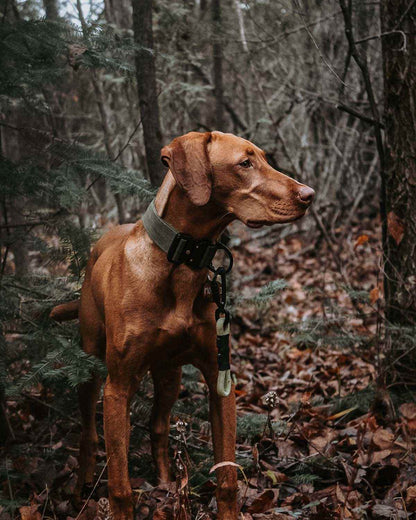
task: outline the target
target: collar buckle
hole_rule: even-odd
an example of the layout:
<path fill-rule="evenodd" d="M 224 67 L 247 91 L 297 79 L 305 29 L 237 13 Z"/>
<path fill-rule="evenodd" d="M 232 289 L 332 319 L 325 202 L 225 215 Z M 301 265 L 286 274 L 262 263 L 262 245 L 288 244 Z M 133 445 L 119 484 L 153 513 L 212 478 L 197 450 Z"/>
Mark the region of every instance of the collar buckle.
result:
<path fill-rule="evenodd" d="M 218 249 L 218 244 L 213 243 L 208 240 L 198 240 L 189 235 L 177 233 L 167 253 L 167 259 L 174 264 L 180 264 L 184 263 L 189 267 L 193 269 L 201 269 L 205 267 L 209 267 Z"/>

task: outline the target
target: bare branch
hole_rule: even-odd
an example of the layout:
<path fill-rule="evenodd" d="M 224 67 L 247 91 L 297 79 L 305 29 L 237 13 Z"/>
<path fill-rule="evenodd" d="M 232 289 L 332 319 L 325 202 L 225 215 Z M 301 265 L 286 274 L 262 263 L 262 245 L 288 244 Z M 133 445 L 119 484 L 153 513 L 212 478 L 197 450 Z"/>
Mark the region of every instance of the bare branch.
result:
<path fill-rule="evenodd" d="M 365 115 L 353 109 L 342 104 L 337 104 L 336 108 L 362 120 L 374 126 L 377 126 L 384 129 L 384 125 L 379 121 Z"/>
<path fill-rule="evenodd" d="M 399 34 L 402 36 L 403 40 L 402 46 L 398 49 L 396 50 L 401 51 L 406 51 L 407 47 L 407 37 L 404 31 L 400 30 L 394 30 L 390 31 L 381 33 L 378 35 L 369 36 L 365 38 L 358 40 L 355 41 L 356 44 L 360 44 L 374 39 L 379 39 L 385 36 L 387 36 L 393 34 Z"/>
<path fill-rule="evenodd" d="M 304 26 L 303 26 L 311 40 L 317 50 L 320 57 L 322 61 L 329 70 L 337 79 L 344 87 L 353 88 L 345 83 L 341 77 L 340 77 L 336 71 L 323 54 L 317 42 L 309 28 L 309 27 L 301 13 L 301 10 L 298 4 L 298 1 L 296 0 L 296 4 L 298 7 L 300 17 L 303 22 Z"/>

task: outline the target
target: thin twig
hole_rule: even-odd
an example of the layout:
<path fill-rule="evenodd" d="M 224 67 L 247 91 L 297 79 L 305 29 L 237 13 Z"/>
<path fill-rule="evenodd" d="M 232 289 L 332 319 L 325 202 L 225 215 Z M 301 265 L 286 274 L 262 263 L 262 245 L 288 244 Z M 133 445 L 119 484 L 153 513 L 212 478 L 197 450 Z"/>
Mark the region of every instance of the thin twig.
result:
<path fill-rule="evenodd" d="M 304 28 L 316 48 L 321 59 L 324 64 L 328 69 L 337 79 L 343 86 L 352 89 L 352 87 L 343 81 L 343 80 L 338 74 L 333 67 L 328 61 L 321 51 L 319 46 L 303 16 L 298 0 L 295 0 L 295 5 L 297 5 L 299 17 L 300 17 L 304 25 Z"/>
<path fill-rule="evenodd" d="M 336 108 L 351 115 L 368 123 L 374 126 L 377 126 L 384 129 L 384 124 L 379 121 L 365 115 L 343 104 L 338 104 L 337 103 Z"/>
<path fill-rule="evenodd" d="M 393 30 L 396 30 L 400 26 L 404 19 L 410 11 L 415 5 L 416 4 L 416 0 L 413 0 L 406 9 L 399 19 L 397 23 L 394 27 Z"/>
<path fill-rule="evenodd" d="M 399 34 L 403 37 L 403 42 L 402 47 L 397 50 L 401 51 L 405 51 L 407 47 L 407 38 L 405 32 L 400 30 L 393 30 L 388 32 L 380 33 L 381 34 L 369 36 L 362 39 L 358 40 L 355 41 L 356 44 L 360 44 L 368 41 L 376 39 L 380 39 L 385 36 L 393 34 Z"/>
<path fill-rule="evenodd" d="M 349 47 L 349 51 L 361 72 L 372 114 L 373 119 L 379 123 L 373 126 L 376 140 L 377 150 L 379 158 L 381 187 L 380 194 L 380 213 L 382 224 L 382 240 L 383 250 L 387 251 L 387 221 L 386 198 L 385 160 L 385 155 L 383 139 L 381 129 L 381 124 L 379 112 L 372 85 L 370 75 L 366 58 L 358 50 L 354 39 L 354 35 L 352 23 L 352 14 L 350 9 L 351 1 L 348 7 L 345 0 L 339 0 L 344 19 L 344 28 Z"/>
<path fill-rule="evenodd" d="M 375 126 L 375 132 L 377 145 L 377 149 L 379 154 L 382 172 L 384 168 L 384 150 L 382 138 L 380 130 L 381 126 L 379 112 L 372 85 L 367 63 L 366 59 L 361 55 L 356 46 L 352 25 L 352 20 L 351 13 L 346 4 L 345 0 L 339 0 L 340 5 L 343 13 L 344 18 L 345 32 L 349 46 L 349 50 L 354 60 L 361 71 L 368 99 L 373 118 L 377 123 Z"/>
<path fill-rule="evenodd" d="M 108 464 L 111 457 L 110 455 L 107 459 L 105 464 L 95 484 L 88 497 L 84 503 L 80 511 L 75 519 L 75 520 L 79 520 L 80 517 L 82 513 L 86 507 L 96 488 L 101 479 L 104 472 L 107 467 Z"/>

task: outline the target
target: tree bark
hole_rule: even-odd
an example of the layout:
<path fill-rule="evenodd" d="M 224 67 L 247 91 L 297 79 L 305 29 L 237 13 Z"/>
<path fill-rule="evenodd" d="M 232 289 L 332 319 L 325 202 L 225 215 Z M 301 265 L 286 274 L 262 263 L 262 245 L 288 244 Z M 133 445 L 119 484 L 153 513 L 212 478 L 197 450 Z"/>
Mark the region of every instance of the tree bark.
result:
<path fill-rule="evenodd" d="M 387 236 L 385 242 L 385 276 L 386 317 L 390 323 L 387 333 L 387 338 L 395 354 L 401 355 L 405 349 L 410 349 L 412 345 L 405 342 L 404 328 L 409 327 L 414 328 L 416 324 L 416 88 L 416 7 L 415 3 L 409 10 L 409 0 L 382 0 L 380 9 L 381 19 L 381 32 L 386 33 L 382 39 L 383 70 L 384 76 L 385 141 L 386 208 L 387 212 Z M 415 379 L 416 371 L 408 362 L 410 357 L 406 354 L 396 367 L 402 377 Z M 411 355 L 412 361 L 416 360 L 414 349 Z M 402 34 L 394 31 L 403 31 L 407 38 Z"/>
<path fill-rule="evenodd" d="M 163 179 L 163 168 L 160 158 L 160 152 L 162 145 L 162 136 L 159 118 L 158 96 L 156 80 L 155 61 L 153 49 L 152 10 L 152 0 L 132 0 L 133 14 L 133 26 L 135 41 L 140 47 L 136 54 L 136 70 L 140 111 L 142 122 L 146 155 L 146 160 L 149 179 L 153 185 L 159 185 Z"/>
<path fill-rule="evenodd" d="M 222 45 L 220 37 L 222 33 L 221 28 L 221 7 L 220 0 L 211 0 L 212 20 L 212 35 L 213 43 L 212 47 L 213 55 L 213 76 L 215 105 L 215 123 L 216 129 L 221 131 L 224 130 L 224 96 L 223 92 L 222 53 Z"/>
<path fill-rule="evenodd" d="M 17 165 L 24 160 L 27 143 L 23 137 L 17 131 L 3 127 L 0 131 L 0 153 L 5 157 Z M 15 232 L 10 235 L 7 240 L 10 244 L 9 248 L 14 257 L 15 276 L 19 278 L 24 278 L 29 274 L 30 268 L 30 264 L 29 253 L 25 234 L 20 232 Z M 3 214 L 4 225 L 12 224 L 14 225 L 24 223 L 24 211 L 27 205 L 27 198 L 18 194 L 12 201 L 10 198 L 4 201 Z M 24 124 L 25 113 L 18 108 L 9 114 L 8 121 L 16 127 L 22 127 Z"/>
<path fill-rule="evenodd" d="M 131 4 L 130 6 L 129 0 L 104 0 L 105 17 L 108 22 L 113 24 L 118 27 L 124 29 L 131 29 L 132 21 Z"/>
<path fill-rule="evenodd" d="M 43 5 L 45 10 L 46 18 L 46 19 L 51 21 L 55 21 L 58 19 L 59 15 L 59 11 L 58 4 L 57 0 L 43 0 Z"/>

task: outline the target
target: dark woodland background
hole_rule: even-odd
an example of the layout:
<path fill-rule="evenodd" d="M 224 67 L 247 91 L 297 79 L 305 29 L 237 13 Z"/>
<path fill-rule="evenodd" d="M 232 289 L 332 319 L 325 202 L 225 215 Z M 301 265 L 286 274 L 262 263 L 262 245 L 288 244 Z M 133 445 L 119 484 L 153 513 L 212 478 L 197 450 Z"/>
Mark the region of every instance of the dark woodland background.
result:
<path fill-rule="evenodd" d="M 52 324 L 47 316 L 54 304 L 78 297 L 90 244 L 115 224 L 138 220 L 165 174 L 158 156 L 161 146 L 187 131 L 226 130 L 250 139 L 265 150 L 271 165 L 311 185 L 318 194 L 309 215 L 297 224 L 252 231 L 237 223 L 231 226 L 231 244 L 237 261 L 231 280 L 233 291 L 233 369 L 237 379 L 238 427 L 237 461 L 240 465 L 241 519 L 414 518 L 416 513 L 416 319 L 416 1 L 412 0 L 104 0 L 0 0 L 0 354 L 0 516 L 6 520 L 109 519 L 102 425 L 96 487 L 81 511 L 70 502 L 76 478 L 79 420 L 75 387 L 97 369 L 105 377 L 105 366 L 81 352 L 76 324 Z M 178 486 L 169 491 L 156 487 L 150 455 L 148 425 L 152 392 L 151 382 L 146 378 L 132 408 L 130 472 L 137 499 L 137 518 L 177 519 L 185 500 L 188 518 L 214 518 L 215 502 L 205 386 L 198 372 L 186 366 L 179 402 L 175 407 L 171 439 Z"/>

